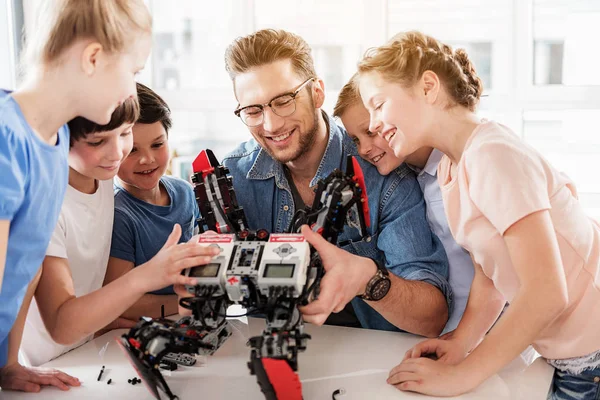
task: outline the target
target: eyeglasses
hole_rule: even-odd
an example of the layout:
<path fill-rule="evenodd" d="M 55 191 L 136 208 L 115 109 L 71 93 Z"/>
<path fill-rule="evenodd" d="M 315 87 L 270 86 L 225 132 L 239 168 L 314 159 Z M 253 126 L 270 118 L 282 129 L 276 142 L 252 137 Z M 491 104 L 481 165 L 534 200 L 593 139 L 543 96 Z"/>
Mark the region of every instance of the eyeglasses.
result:
<path fill-rule="evenodd" d="M 270 107 L 275 114 L 281 117 L 286 117 L 292 115 L 296 110 L 296 97 L 300 92 L 308 83 L 313 81 L 316 78 L 310 78 L 304 82 L 293 92 L 280 95 L 274 98 L 270 101 L 268 103 L 262 104 L 251 105 L 236 109 L 233 113 L 237 116 L 249 127 L 255 127 L 261 125 L 264 121 L 264 113 L 265 107 Z"/>

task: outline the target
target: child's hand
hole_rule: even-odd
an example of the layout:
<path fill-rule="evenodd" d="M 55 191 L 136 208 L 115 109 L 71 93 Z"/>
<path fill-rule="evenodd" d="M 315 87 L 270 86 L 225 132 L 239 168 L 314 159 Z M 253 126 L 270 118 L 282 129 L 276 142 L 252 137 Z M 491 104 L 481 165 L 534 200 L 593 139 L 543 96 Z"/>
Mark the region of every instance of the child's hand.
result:
<path fill-rule="evenodd" d="M 143 283 L 145 292 L 157 290 L 173 284 L 190 285 L 196 285 L 196 279 L 186 277 L 181 275 L 181 271 L 188 268 L 209 263 L 214 255 L 220 254 L 217 248 L 203 245 L 198 243 L 198 238 L 196 235 L 186 243 L 177 244 L 181 235 L 181 227 L 177 223 L 169 236 L 162 249 L 149 261 L 141 266 L 145 275 Z"/>
<path fill-rule="evenodd" d="M 69 390 L 69 386 L 81 386 L 80 381 L 76 378 L 57 370 L 47 368 L 25 367 L 19 364 L 11 364 L 0 369 L 0 387 L 3 390 L 14 390 L 28 392 L 39 392 L 42 386 L 54 386 L 64 391 Z"/>
<path fill-rule="evenodd" d="M 429 355 L 435 355 L 436 359 L 444 363 L 454 365 L 460 363 L 468 354 L 470 349 L 466 348 L 463 342 L 462 342 L 456 338 L 452 338 L 448 339 L 432 339 L 426 340 L 418 344 L 406 352 L 403 361 L 416 358 L 425 357 Z"/>
<path fill-rule="evenodd" d="M 479 384 L 475 380 L 473 371 L 466 371 L 462 365 L 450 365 L 424 358 L 411 358 L 406 360 L 391 370 L 388 378 L 387 383 L 394 386 L 399 390 L 416 392 L 426 394 L 432 396 L 456 396 L 467 392 L 475 388 Z"/>

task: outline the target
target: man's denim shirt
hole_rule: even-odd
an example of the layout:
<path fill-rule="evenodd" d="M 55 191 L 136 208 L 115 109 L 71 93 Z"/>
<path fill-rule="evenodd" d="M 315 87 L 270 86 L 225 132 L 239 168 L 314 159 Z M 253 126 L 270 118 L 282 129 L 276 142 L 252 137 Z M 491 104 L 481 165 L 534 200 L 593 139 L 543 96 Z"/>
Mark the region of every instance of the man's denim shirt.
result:
<path fill-rule="evenodd" d="M 346 226 L 345 231 L 338 237 L 338 242 L 352 241 L 342 248 L 354 254 L 382 261 L 392 273 L 404 279 L 428 282 L 441 290 L 450 306 L 452 301 L 452 295 L 448 280 L 448 261 L 442 244 L 431 231 L 426 218 L 425 205 L 420 187 L 413 172 L 404 164 L 387 176 L 380 175 L 375 167 L 358 157 L 356 147 L 343 128 L 336 125 L 335 120 L 322 113 L 328 120 L 330 129 L 327 147 L 316 174 L 310 184 L 315 186 L 320 179 L 325 179 L 335 168 L 345 171 L 346 155 L 355 155 L 362 169 L 366 183 L 371 222 L 366 239 L 362 240 L 357 229 Z M 273 159 L 254 139 L 240 145 L 223 160 L 223 164 L 229 169 L 238 202 L 244 209 L 250 229 L 264 228 L 272 232 L 285 232 L 295 212 L 292 194 L 281 164 Z M 395 331 L 400 331 L 361 299 L 357 297 L 351 301 L 361 325 L 365 328 Z"/>

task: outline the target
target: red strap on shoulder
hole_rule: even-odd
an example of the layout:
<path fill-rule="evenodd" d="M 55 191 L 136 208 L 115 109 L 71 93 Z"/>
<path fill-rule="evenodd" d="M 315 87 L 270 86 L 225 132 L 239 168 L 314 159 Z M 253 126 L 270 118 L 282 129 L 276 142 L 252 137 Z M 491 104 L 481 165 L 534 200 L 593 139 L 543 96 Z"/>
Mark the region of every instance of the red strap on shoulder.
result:
<path fill-rule="evenodd" d="M 278 400 L 302 400 L 302 388 L 297 374 L 292 369 L 286 360 L 282 360 L 267 358 L 262 358 L 261 360 L 265 371 L 269 380 L 275 391 Z"/>

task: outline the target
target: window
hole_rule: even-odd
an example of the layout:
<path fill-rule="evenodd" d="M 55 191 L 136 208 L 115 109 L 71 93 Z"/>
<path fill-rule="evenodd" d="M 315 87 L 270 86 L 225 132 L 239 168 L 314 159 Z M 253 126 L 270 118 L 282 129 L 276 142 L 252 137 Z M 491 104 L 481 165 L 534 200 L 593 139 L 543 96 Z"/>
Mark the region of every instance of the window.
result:
<path fill-rule="evenodd" d="M 484 95 L 479 106 L 480 117 L 502 121 L 519 133 L 521 126 L 521 115 L 513 109 L 511 88 L 513 76 L 513 41 L 514 11 L 513 2 L 506 0 L 456 0 L 452 1 L 436 0 L 388 0 L 388 27 L 386 36 L 390 38 L 397 33 L 410 30 L 418 30 L 456 48 L 465 49 L 483 83 Z"/>
<path fill-rule="evenodd" d="M 189 0 L 178 1 L 177 8 L 167 2 L 159 0 L 150 0 L 149 4 L 153 17 L 153 50 L 148 74 L 143 79 L 166 100 L 173 112 L 173 127 L 169 140 L 173 154 L 180 158 L 173 161 L 173 171 L 179 176 L 187 179 L 188 166 L 201 149 L 211 148 L 219 160 L 239 143 L 249 138 L 248 130 L 232 113 L 237 104 L 233 93 L 231 81 L 225 70 L 224 59 L 225 50 L 235 38 L 251 32 L 252 19 L 249 15 L 246 3 L 233 0 L 208 3 Z"/>
<path fill-rule="evenodd" d="M 255 29 L 271 28 L 288 30 L 299 35 L 307 41 L 311 47 L 317 74 L 324 80 L 326 92 L 324 108 L 326 112 L 332 113 L 339 91 L 356 71 L 356 64 L 368 47 L 376 45 L 383 40 L 383 36 L 377 33 L 385 31 L 380 28 L 382 16 L 377 12 L 383 9 L 383 0 L 348 0 L 343 2 L 331 1 L 308 0 L 299 2 L 264 0 L 255 0 Z"/>
<path fill-rule="evenodd" d="M 563 83 L 563 71 L 564 41 L 550 40 L 534 40 L 534 84 L 538 85 L 559 84 Z"/>
<path fill-rule="evenodd" d="M 600 61 L 600 54 L 596 51 L 597 41 L 600 36 L 600 3 L 596 0 L 534 0 L 533 5 L 534 82 L 537 85 L 559 84 L 568 85 L 600 85 L 600 76 L 597 72 L 597 66 Z"/>
<path fill-rule="evenodd" d="M 529 46 L 521 49 L 522 59 L 531 61 L 523 63 L 521 85 L 522 100 L 516 102 L 522 114 L 522 134 L 525 141 L 534 146 L 555 166 L 566 173 L 576 183 L 580 200 L 590 215 L 600 218 L 600 181 L 597 177 L 597 160 L 600 153 L 600 137 L 595 127 L 600 116 L 600 77 L 597 72 L 597 65 L 600 61 L 600 56 L 595 49 L 597 39 L 600 35 L 600 2 L 593 0 L 532 0 L 530 6 L 521 6 L 524 21 L 530 24 Z"/>
<path fill-rule="evenodd" d="M 600 154 L 600 136 L 593 129 L 600 117 L 600 110 L 564 109 L 566 110 L 552 110 L 526 111 L 523 116 L 523 132 L 525 141 L 541 152 L 554 166 L 568 175 L 576 184 L 580 200 L 590 215 L 600 219 L 600 179 L 598 179 L 598 154 Z"/>
<path fill-rule="evenodd" d="M 340 89 L 356 70 L 356 63 L 368 48 L 382 44 L 397 32 L 416 29 L 467 51 L 484 83 L 484 93 L 479 110 L 481 117 L 495 119 L 505 124 L 539 150 L 555 165 L 574 179 L 584 206 L 600 215 L 600 180 L 595 177 L 593 161 L 600 153 L 599 135 L 594 126 L 600 115 L 600 75 L 597 71 L 600 60 L 596 42 L 600 34 L 600 0 L 412 0 L 282 1 L 268 0 L 204 2 L 180 0 L 177 7 L 163 0 L 147 0 L 154 17 L 154 46 L 150 62 L 141 80 L 157 90 L 173 110 L 174 127 L 170 135 L 171 147 L 178 155 L 173 164 L 174 172 L 185 178 L 191 161 L 202 148 L 211 148 L 219 159 L 250 135 L 248 129 L 232 114 L 237 104 L 223 62 L 225 49 L 235 38 L 263 28 L 281 28 L 300 34 L 312 47 L 317 73 L 324 80 L 326 91 L 324 110 L 331 113 Z M 28 12 L 39 0 L 0 0 L 0 55 L 7 55 L 6 4 L 24 3 L 26 22 Z M 0 65 L 0 85 L 15 70 L 7 71 L 7 62 Z"/>
<path fill-rule="evenodd" d="M 244 20 L 239 9 L 239 1 L 227 1 L 206 3 L 189 0 L 178 1 L 177 8 L 170 3 L 158 0 L 150 2 L 154 20 L 153 33 L 154 37 L 152 63 L 153 61 L 153 87 L 158 90 L 176 91 L 180 89 L 201 91 L 206 90 L 231 90 L 231 82 L 225 70 L 223 58 L 226 47 L 237 37 L 247 33 L 240 21 Z"/>
<path fill-rule="evenodd" d="M 160 93 L 173 110 L 173 129 L 169 141 L 179 159 L 173 161 L 173 172 L 186 177 L 189 162 L 202 148 L 211 148 L 219 160 L 239 143 L 250 138 L 248 130 L 233 114 L 236 104 L 231 82 L 225 71 L 223 59 L 226 48 L 236 38 L 264 28 L 286 29 L 302 36 L 311 46 L 317 74 L 325 81 L 326 95 L 324 109 L 331 114 L 339 91 L 355 71 L 357 62 L 367 48 L 383 41 L 385 28 L 380 22 L 384 14 L 384 0 L 350 0 L 341 7 L 339 2 L 325 2 L 314 0 L 299 2 L 260 0 L 249 2 L 228 0 L 210 5 L 190 0 L 181 1 L 177 9 L 165 1 L 149 0 L 154 20 L 154 44 L 149 76 L 141 79 Z"/>
<path fill-rule="evenodd" d="M 3 60 L 0 64 L 0 88 L 5 89 L 14 89 L 15 79 L 15 70 L 16 66 L 13 48 L 14 42 L 12 18 L 12 13 L 11 0 L 0 0 L 0 59 Z"/>
<path fill-rule="evenodd" d="M 436 0 L 389 0 L 388 5 L 388 36 L 390 37 L 399 32 L 410 30 L 418 30 L 457 48 L 462 48 L 466 50 L 484 84 L 484 90 L 486 94 L 505 93 L 510 79 L 507 62 L 511 49 L 512 40 L 511 36 L 512 14 L 513 10 L 512 2 L 504 0 L 456 0 L 452 1 Z"/>
<path fill-rule="evenodd" d="M 543 154 L 554 166 L 568 174 L 578 187 L 580 199 L 591 215 L 600 217 L 600 180 L 596 177 L 597 159 L 600 152 L 600 136 L 594 128 L 600 115 L 600 76 L 596 71 L 600 56 L 595 50 L 595 42 L 600 35 L 600 3 L 596 0 L 456 0 L 451 2 L 440 0 L 388 0 L 388 22 L 389 36 L 399 31 L 415 29 L 420 30 L 454 46 L 465 48 L 483 81 L 486 97 L 482 98 L 479 113 L 481 117 L 494 119 L 507 125 Z"/>

